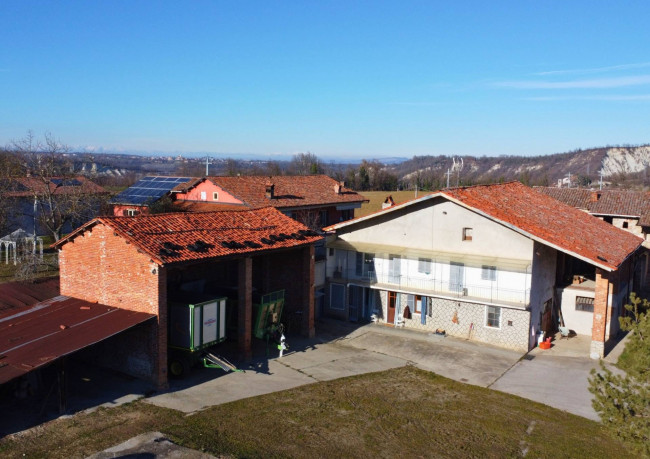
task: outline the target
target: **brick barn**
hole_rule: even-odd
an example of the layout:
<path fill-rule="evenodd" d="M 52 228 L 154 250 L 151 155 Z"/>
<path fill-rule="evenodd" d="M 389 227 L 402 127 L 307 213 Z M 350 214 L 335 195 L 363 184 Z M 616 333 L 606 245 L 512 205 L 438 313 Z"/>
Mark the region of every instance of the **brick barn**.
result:
<path fill-rule="evenodd" d="M 99 352 L 98 359 L 103 363 L 133 375 L 153 380 L 160 388 L 167 385 L 168 300 L 193 293 L 228 296 L 237 311 L 231 311 L 237 329 L 237 341 L 241 359 L 252 358 L 252 313 L 253 295 L 281 289 L 285 291 L 284 316 L 295 314 L 300 320 L 300 333 L 307 336 L 314 335 L 314 243 L 322 237 L 272 207 L 253 210 L 164 214 L 129 217 L 102 217 L 93 219 L 54 245 L 59 249 L 61 295 L 129 310 L 154 314 L 156 319 L 126 332 L 118 338 L 105 343 L 105 350 Z"/>

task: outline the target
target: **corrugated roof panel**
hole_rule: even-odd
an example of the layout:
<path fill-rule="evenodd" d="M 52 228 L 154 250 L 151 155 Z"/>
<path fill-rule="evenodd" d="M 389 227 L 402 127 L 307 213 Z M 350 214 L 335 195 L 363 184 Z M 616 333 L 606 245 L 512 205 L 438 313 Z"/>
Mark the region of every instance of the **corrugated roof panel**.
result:
<path fill-rule="evenodd" d="M 0 319 L 0 385 L 59 358 L 101 341 L 156 316 L 150 314 L 111 307 L 64 296 L 59 296 L 26 308 L 18 309 L 11 315 L 6 315 Z"/>

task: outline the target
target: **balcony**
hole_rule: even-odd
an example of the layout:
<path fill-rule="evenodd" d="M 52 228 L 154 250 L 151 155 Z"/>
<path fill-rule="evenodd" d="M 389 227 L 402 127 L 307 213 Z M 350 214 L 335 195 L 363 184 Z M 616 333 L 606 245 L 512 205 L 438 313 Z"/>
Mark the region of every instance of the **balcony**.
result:
<path fill-rule="evenodd" d="M 354 270 L 335 270 L 331 277 L 389 289 L 406 290 L 417 294 L 432 295 L 469 300 L 524 307 L 528 305 L 530 297 L 530 289 L 514 289 L 497 287 L 495 282 L 485 282 L 489 285 L 476 285 L 465 283 L 460 284 L 451 283 L 447 280 L 437 279 L 430 275 L 415 275 L 378 273 L 374 271 L 368 271 L 359 276 Z"/>

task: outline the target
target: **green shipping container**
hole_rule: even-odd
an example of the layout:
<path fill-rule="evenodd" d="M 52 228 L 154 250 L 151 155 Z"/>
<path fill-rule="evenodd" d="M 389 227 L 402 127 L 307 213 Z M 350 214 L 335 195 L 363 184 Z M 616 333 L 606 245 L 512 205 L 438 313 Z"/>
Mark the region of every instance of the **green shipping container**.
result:
<path fill-rule="evenodd" d="M 227 299 L 224 297 L 193 304 L 183 303 L 171 303 L 169 309 L 169 346 L 173 348 L 195 351 L 209 347 L 226 339 L 226 303 Z"/>

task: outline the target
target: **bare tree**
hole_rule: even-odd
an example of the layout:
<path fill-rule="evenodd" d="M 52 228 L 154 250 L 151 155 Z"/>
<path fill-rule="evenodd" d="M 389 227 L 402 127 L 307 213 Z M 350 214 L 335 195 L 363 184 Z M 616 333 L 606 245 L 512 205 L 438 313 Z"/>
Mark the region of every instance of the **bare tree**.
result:
<path fill-rule="evenodd" d="M 60 239 L 64 230 L 69 231 L 96 215 L 108 197 L 107 193 L 88 179 L 75 175 L 73 163 L 64 155 L 70 150 L 50 134 L 46 134 L 43 141 L 38 140 L 29 131 L 26 137 L 11 144 L 11 151 L 18 157 L 24 175 L 19 180 L 22 187 L 27 190 L 25 197 L 33 201 L 32 216 L 56 241 Z"/>
<path fill-rule="evenodd" d="M 319 158 L 314 154 L 309 152 L 305 153 L 301 153 L 294 155 L 289 165 L 289 171 L 295 175 L 305 175 L 322 174 L 324 170 L 323 165 Z"/>
<path fill-rule="evenodd" d="M 10 222 L 15 213 L 15 184 L 12 179 L 19 174 L 20 166 L 15 156 L 12 152 L 4 150 L 0 150 L 0 236 L 9 228 Z"/>

